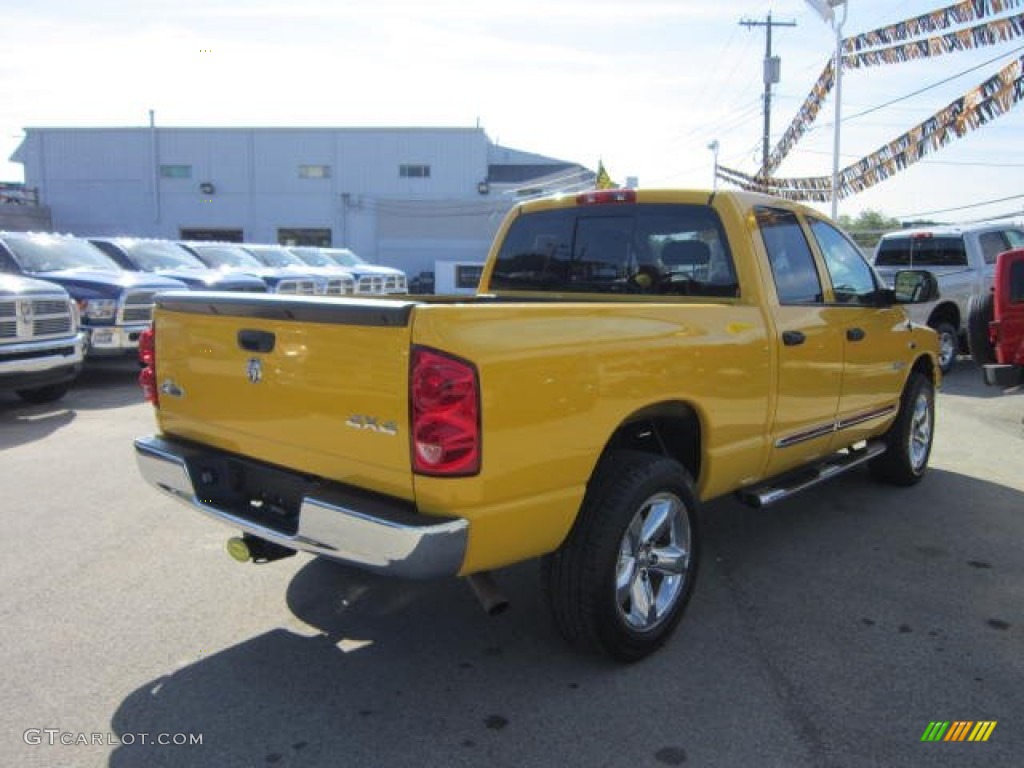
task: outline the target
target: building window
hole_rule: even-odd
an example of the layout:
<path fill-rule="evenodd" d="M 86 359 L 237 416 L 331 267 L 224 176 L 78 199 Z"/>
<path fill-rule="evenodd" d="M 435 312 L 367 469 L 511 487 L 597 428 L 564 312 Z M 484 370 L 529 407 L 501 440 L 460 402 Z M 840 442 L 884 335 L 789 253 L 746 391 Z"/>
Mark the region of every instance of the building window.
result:
<path fill-rule="evenodd" d="M 299 178 L 310 179 L 325 179 L 331 177 L 331 167 L 328 165 L 299 165 Z"/>
<path fill-rule="evenodd" d="M 430 178 L 431 173 L 431 169 L 430 165 L 416 164 L 400 164 L 399 174 L 401 178 Z"/>
<path fill-rule="evenodd" d="M 277 233 L 277 240 L 279 244 L 286 246 L 307 246 L 328 247 L 332 246 L 332 234 L 330 229 L 306 228 L 278 228 Z"/>
<path fill-rule="evenodd" d="M 183 179 L 188 179 L 192 177 L 192 165 L 160 165 L 160 174 L 162 178 Z"/>

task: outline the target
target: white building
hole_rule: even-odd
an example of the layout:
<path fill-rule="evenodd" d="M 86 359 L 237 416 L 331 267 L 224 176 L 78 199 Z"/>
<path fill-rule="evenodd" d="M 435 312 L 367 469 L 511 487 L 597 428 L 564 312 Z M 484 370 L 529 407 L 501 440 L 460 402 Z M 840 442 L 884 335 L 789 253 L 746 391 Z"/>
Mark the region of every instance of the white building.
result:
<path fill-rule="evenodd" d="M 24 165 L 25 186 L 38 188 L 40 203 L 51 208 L 54 230 L 85 236 L 128 235 L 181 239 L 206 239 L 346 246 L 371 261 L 399 267 L 411 275 L 432 270 L 436 260 L 481 261 L 507 207 L 526 196 L 592 187 L 595 173 L 576 164 L 498 146 L 479 128 L 27 128 L 25 138 L 11 159 Z"/>

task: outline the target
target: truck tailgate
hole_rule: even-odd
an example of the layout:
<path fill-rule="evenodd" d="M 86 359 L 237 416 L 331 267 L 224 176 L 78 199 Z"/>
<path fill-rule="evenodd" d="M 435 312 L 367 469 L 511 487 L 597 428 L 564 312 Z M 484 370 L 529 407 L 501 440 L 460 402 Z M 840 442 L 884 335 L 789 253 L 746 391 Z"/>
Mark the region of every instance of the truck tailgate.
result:
<path fill-rule="evenodd" d="M 408 434 L 408 360 L 410 345 L 410 319 L 414 302 L 244 295 L 219 293 L 173 293 L 158 298 L 155 322 L 157 352 L 156 378 L 160 401 L 157 418 L 164 433 L 208 444 L 266 462 L 407 499 L 413 496 Z"/>

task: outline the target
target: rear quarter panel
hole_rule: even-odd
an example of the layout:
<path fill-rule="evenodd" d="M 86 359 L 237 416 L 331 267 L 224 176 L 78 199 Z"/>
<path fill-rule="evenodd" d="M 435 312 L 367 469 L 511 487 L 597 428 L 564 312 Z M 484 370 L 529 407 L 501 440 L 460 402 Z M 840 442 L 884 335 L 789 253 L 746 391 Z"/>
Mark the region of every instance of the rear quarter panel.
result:
<path fill-rule="evenodd" d="M 478 366 L 482 403 L 483 464 L 479 476 L 459 479 L 415 477 L 416 504 L 425 512 L 454 512 L 471 520 L 470 549 L 465 572 L 502 565 L 555 549 L 570 529 L 582 500 L 586 484 L 607 441 L 628 416 L 653 403 L 687 402 L 698 413 L 704 438 L 700 495 L 709 497 L 733 488 L 738 478 L 757 473 L 765 455 L 770 382 L 769 352 L 761 310 L 743 304 L 700 304 L 680 302 L 662 304 L 616 303 L 501 303 L 472 306 L 420 306 L 414 314 L 413 342 L 456 353 Z"/>

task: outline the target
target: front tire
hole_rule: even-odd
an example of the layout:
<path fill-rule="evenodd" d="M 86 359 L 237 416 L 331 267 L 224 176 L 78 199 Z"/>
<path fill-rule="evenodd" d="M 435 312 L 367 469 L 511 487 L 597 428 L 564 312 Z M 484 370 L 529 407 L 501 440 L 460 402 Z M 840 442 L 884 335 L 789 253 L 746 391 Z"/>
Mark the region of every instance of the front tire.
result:
<path fill-rule="evenodd" d="M 892 485 L 909 486 L 916 484 L 922 479 L 926 470 L 932 446 L 934 431 L 934 387 L 930 379 L 921 373 L 912 373 L 905 386 L 897 418 L 882 438 L 886 445 L 887 451 L 870 463 L 870 470 L 875 478 Z"/>
<path fill-rule="evenodd" d="M 660 456 L 633 451 L 615 451 L 603 459 L 591 482 L 574 528 L 559 550 L 544 558 L 542 566 L 547 597 L 559 632 L 573 645 L 599 650 L 620 661 L 634 662 L 657 650 L 669 638 L 681 618 L 692 593 L 699 560 L 696 493 L 686 470 L 678 463 Z"/>

